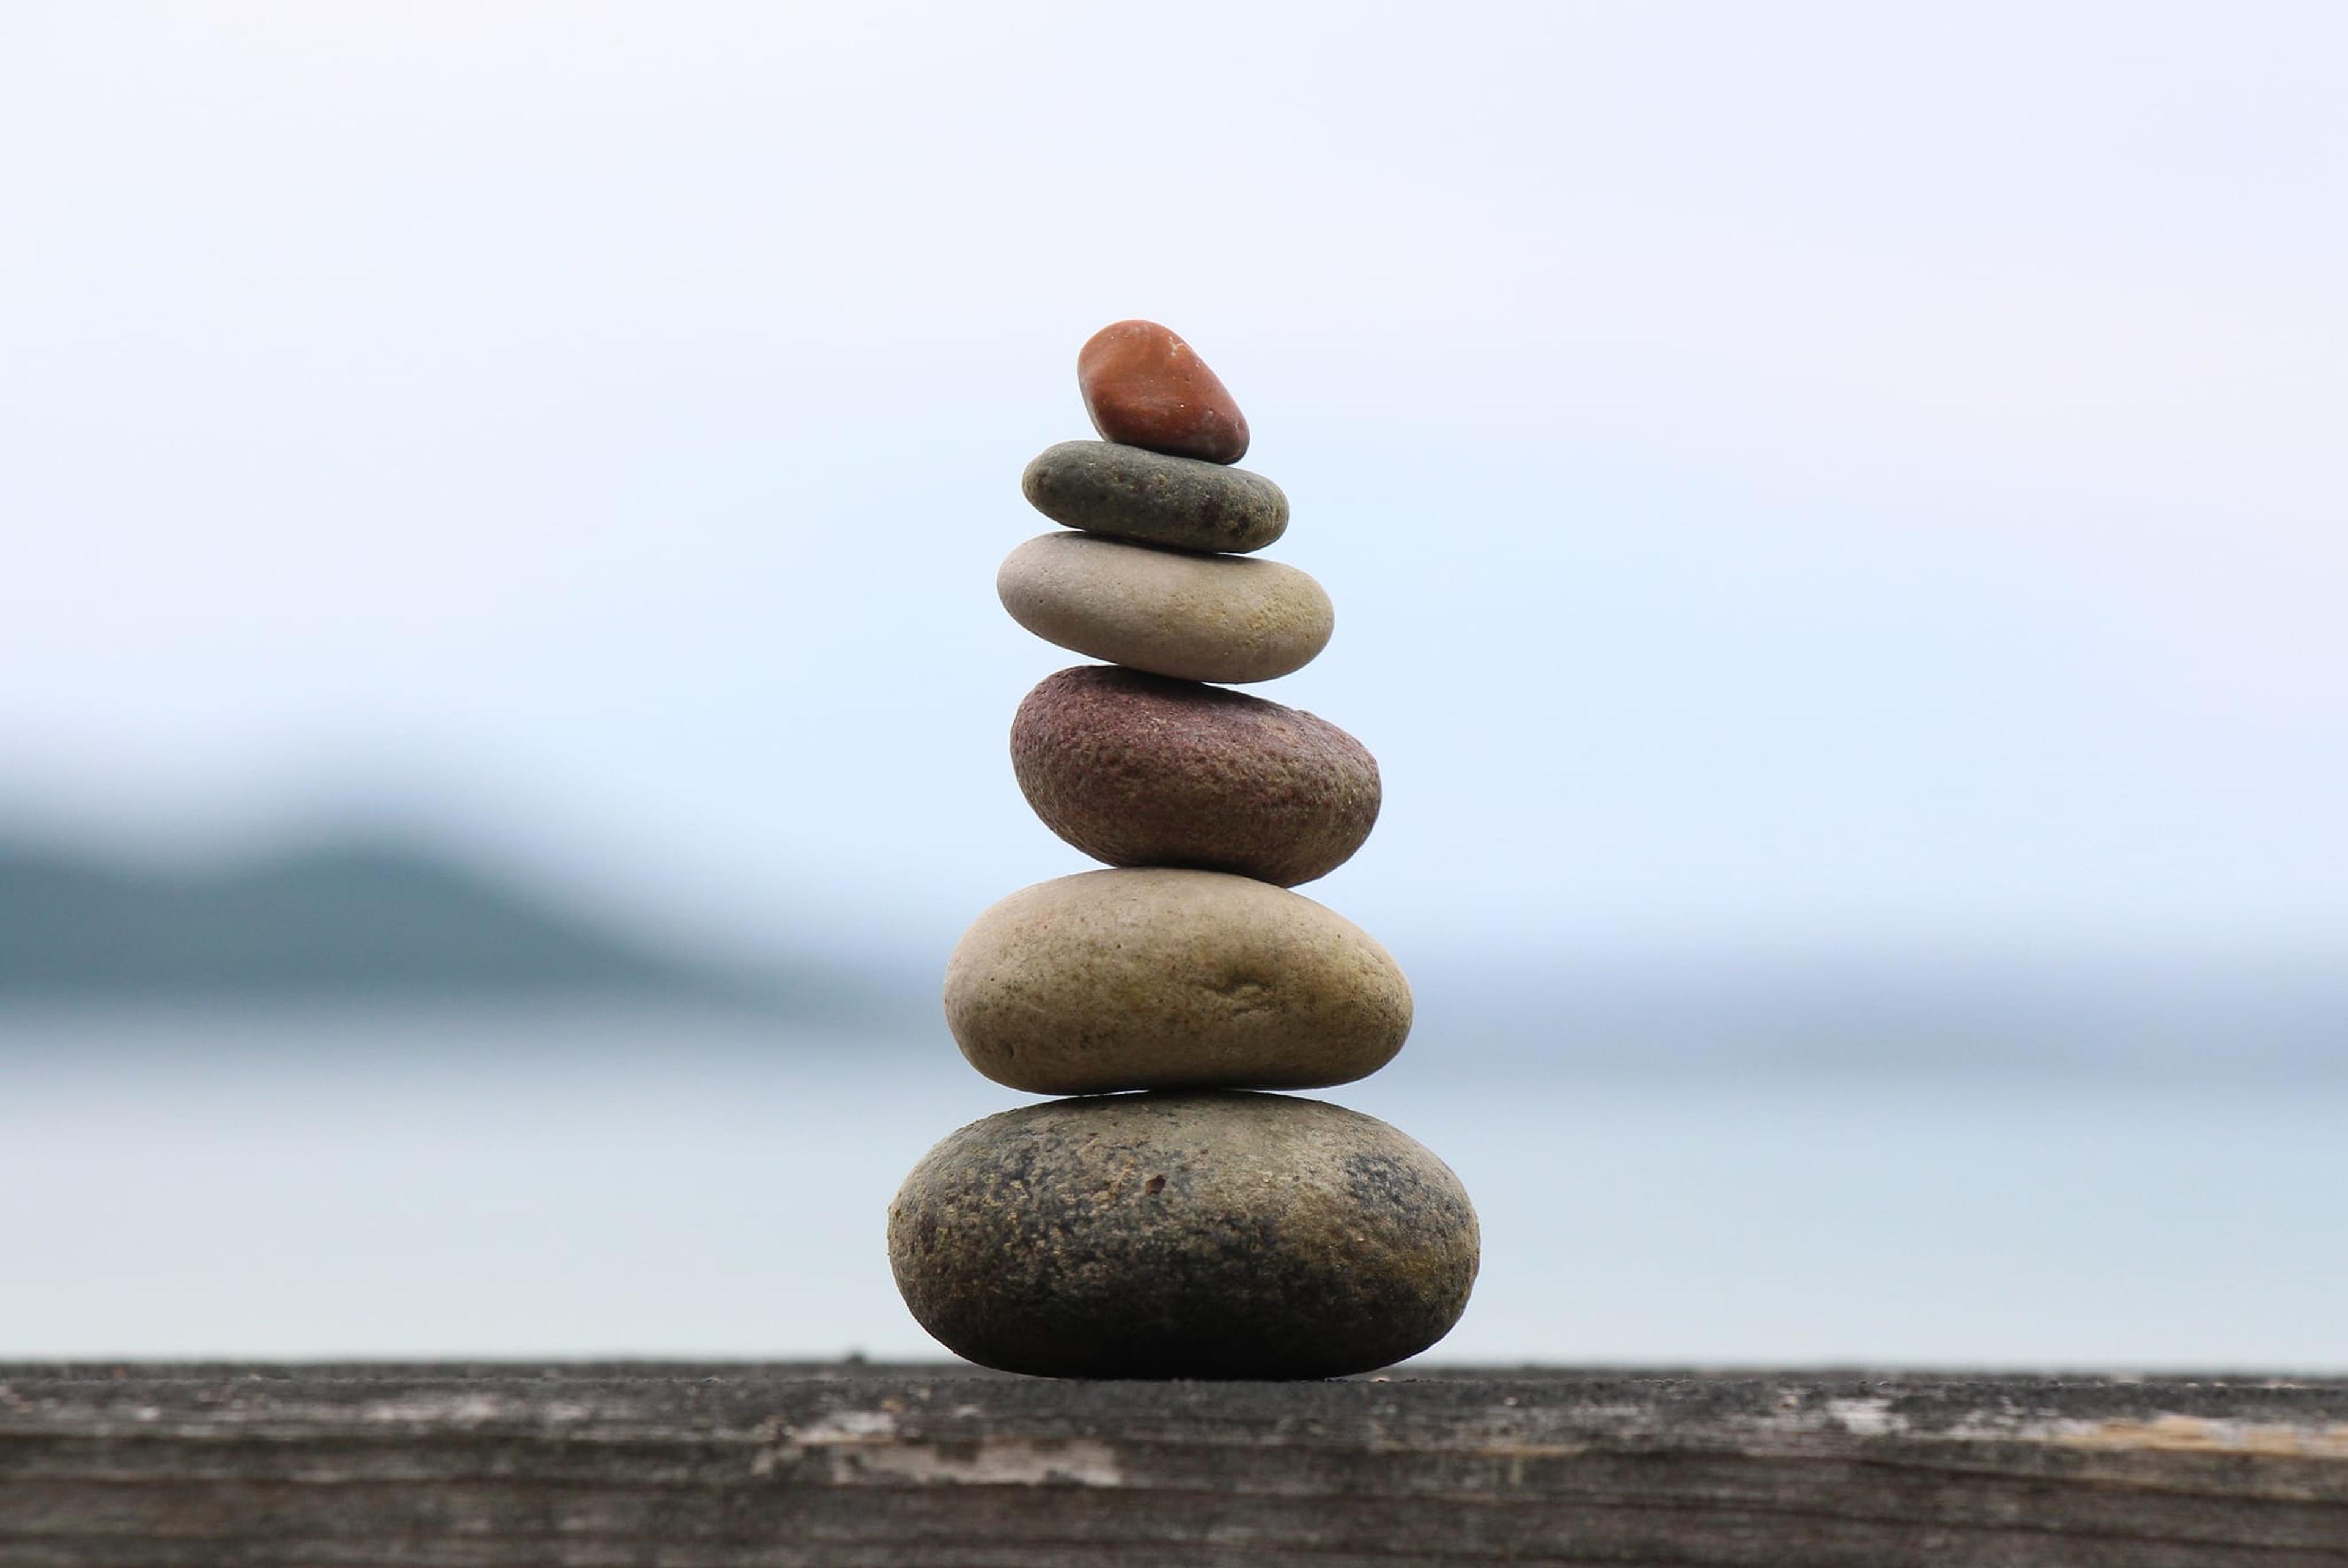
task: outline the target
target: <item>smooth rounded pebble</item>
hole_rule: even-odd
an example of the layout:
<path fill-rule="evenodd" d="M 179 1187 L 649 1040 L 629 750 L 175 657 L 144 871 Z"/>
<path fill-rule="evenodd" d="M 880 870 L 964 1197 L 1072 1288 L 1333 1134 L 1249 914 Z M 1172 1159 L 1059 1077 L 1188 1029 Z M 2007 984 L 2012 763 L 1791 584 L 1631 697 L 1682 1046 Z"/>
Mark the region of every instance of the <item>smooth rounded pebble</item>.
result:
<path fill-rule="evenodd" d="M 1478 1265 L 1478 1222 L 1458 1179 L 1433 1153 L 1383 1122 L 1315 1100 L 1207 1090 L 1047 1102 L 990 1117 L 953 1132 L 919 1162 L 889 1210 L 889 1249 L 900 1292 L 922 1326 L 957 1354 L 985 1366 L 1031 1375 L 1107 1378 L 1327 1378 L 1373 1370 L 1424 1350 L 1448 1331 L 1464 1310 Z"/>
<path fill-rule="evenodd" d="M 1285 564 L 1255 559 L 1190 554 L 1078 533 L 1044 535 L 1016 548 L 998 570 L 997 592 L 1013 619 L 1039 637 L 1074 651 L 1153 673 L 1191 681 L 1238 683 L 1271 680 L 1300 669 L 1324 649 L 1334 629 L 1334 610 L 1326 593 L 1310 575 Z"/>
<path fill-rule="evenodd" d="M 1287 886 L 1325 876 L 1356 852 L 1375 824 L 1381 798 L 1376 764 L 1359 741 L 1308 712 L 1234 692 L 1111 666 L 1091 665 L 1060 671 L 1034 688 L 1014 715 L 1010 742 L 1015 776 L 1030 805 L 1054 832 L 1083 852 L 1113 866 L 1187 867 L 1235 873 Z"/>
<path fill-rule="evenodd" d="M 1069 441 L 1049 447 L 1031 462 L 1023 474 L 1022 491 L 1033 506 L 1057 523 L 1090 532 L 1193 550 L 1245 554 L 1263 548 L 1280 538 L 1288 522 L 1288 500 L 1275 483 L 1250 471 L 1110 442 Z"/>
<path fill-rule="evenodd" d="M 1246 454 L 1251 437 L 1247 422 L 1227 388 L 1185 341 L 1165 326 L 1143 320 L 1128 320 L 1102 329 L 1085 343 L 1078 356 L 1079 388 L 1089 417 L 1106 440 L 1220 464 L 1233 464 Z"/>
<path fill-rule="evenodd" d="M 1410 1030 L 1413 997 L 1399 967 L 1383 947 L 1350 921 L 1309 898 L 1251 878 L 1205 871 L 1141 868 L 1096 871 L 1052 880 L 1013 894 L 982 913 L 954 949 L 946 974 L 943 1008 L 963 1055 L 988 1079 L 1031 1093 L 1070 1094 L 1183 1087 L 1295 1089 L 1339 1084 L 1375 1073 L 1399 1051 Z"/>

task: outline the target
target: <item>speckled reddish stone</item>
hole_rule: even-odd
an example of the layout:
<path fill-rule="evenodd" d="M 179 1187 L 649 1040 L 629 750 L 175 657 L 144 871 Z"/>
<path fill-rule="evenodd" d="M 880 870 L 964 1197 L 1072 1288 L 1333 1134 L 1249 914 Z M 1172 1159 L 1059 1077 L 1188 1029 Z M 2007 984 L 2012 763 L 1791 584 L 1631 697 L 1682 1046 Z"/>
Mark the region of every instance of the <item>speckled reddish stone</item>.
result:
<path fill-rule="evenodd" d="M 1078 356 L 1079 384 L 1085 405 L 1096 427 L 1106 440 L 1222 464 L 1236 463 L 1247 451 L 1251 436 L 1246 420 L 1223 384 L 1183 339 L 1166 327 L 1148 321 L 1128 320 L 1105 327 L 1086 343 Z"/>
<path fill-rule="evenodd" d="M 1288 886 L 1322 877 L 1351 856 L 1369 835 L 1380 805 L 1380 786 L 1375 760 L 1353 736 L 1308 712 L 1231 691 L 1111 666 L 1080 666 L 1053 674 L 1030 692 L 1014 717 L 1011 740 L 1014 773 L 1030 804 L 1051 830 L 1085 853 L 1116 866 L 1159 866 L 1226 871 Z"/>

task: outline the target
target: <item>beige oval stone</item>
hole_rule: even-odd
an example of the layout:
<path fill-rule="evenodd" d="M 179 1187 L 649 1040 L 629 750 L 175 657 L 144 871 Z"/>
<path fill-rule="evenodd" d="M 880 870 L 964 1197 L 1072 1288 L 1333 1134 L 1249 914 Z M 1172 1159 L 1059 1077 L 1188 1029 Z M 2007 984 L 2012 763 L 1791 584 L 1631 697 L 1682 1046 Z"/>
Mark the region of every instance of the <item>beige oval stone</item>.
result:
<path fill-rule="evenodd" d="M 966 1057 L 985 1076 L 1013 1088 L 1051 1095 L 1178 1087 L 1306 1088 L 1348 1082 L 1379 1070 L 1401 1049 L 1412 1023 L 1412 994 L 1399 967 L 1381 945 L 1348 920 L 1306 897 L 1245 876 L 1195 870 L 1134 868 L 1083 873 L 1025 888 L 985 910 L 961 940 L 948 964 L 944 1000 L 949 1026 Z"/>
<path fill-rule="evenodd" d="M 1334 627 L 1334 609 L 1326 593 L 1312 577 L 1293 567 L 1260 559 L 1187 553 L 1078 533 L 1057 533 L 1031 539 L 1013 551 L 999 569 L 996 588 L 1006 610 L 1027 630 L 1063 648 L 1109 662 L 1177 679 L 1221 683 L 1244 683 L 1275 679 L 1305 666 L 1326 646 Z"/>

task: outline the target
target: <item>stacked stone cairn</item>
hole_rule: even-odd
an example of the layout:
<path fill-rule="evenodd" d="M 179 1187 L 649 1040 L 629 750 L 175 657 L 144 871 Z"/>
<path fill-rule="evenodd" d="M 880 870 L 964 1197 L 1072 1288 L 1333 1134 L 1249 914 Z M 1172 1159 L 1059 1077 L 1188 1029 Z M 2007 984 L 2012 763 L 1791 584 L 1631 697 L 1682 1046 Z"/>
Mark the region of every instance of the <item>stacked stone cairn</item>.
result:
<path fill-rule="evenodd" d="M 1321 1378 L 1373 1370 L 1420 1351 L 1447 1333 L 1464 1309 L 1478 1263 L 1478 1224 L 1458 1179 L 1430 1152 L 1379 1120 L 1282 1091 L 1340 1084 L 1374 1073 L 1400 1050 L 1412 1020 L 1412 993 L 1391 956 L 1352 922 L 1292 889 L 1344 864 L 1367 837 L 1381 803 L 1376 763 L 1355 739 L 1314 715 L 1225 688 L 1292 673 L 1321 652 L 1334 628 L 1328 596 L 1296 568 L 1248 557 L 1284 532 L 1289 503 L 1278 486 L 1239 467 L 1249 427 L 1223 384 L 1179 337 L 1155 323 L 1129 320 L 1097 333 L 1078 355 L 1079 389 L 1101 439 L 1053 446 L 1025 469 L 1026 498 L 1066 529 L 1025 542 L 1003 563 L 997 590 L 1014 620 L 1049 642 L 1102 661 L 1054 673 L 1025 697 L 1011 728 L 1012 762 L 1025 799 L 1060 837 L 1110 867 L 1032 886 L 983 912 L 951 956 L 943 1000 L 951 1030 L 971 1064 L 1002 1085 L 1060 1098 L 983 1119 L 945 1138 L 911 1172 L 890 1210 L 889 1246 L 899 1289 L 922 1327 L 965 1358 L 1014 1373 L 1097 1378 Z"/>

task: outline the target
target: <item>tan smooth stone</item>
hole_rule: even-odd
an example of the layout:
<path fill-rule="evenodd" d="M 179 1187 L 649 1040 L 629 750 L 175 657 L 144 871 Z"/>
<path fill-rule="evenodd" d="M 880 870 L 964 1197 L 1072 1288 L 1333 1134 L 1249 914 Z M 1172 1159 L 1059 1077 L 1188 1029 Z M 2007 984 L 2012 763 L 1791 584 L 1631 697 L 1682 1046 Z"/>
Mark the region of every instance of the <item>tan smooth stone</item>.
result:
<path fill-rule="evenodd" d="M 1259 559 L 1185 553 L 1077 533 L 1056 533 L 1031 539 L 1013 551 L 1000 568 L 996 586 L 1003 604 L 1018 624 L 1053 644 L 1109 662 L 1177 679 L 1221 683 L 1243 683 L 1275 679 L 1305 666 L 1326 646 L 1334 627 L 1334 609 L 1326 593 L 1311 576 L 1291 566 Z"/>
<path fill-rule="evenodd" d="M 1340 1084 L 1376 1071 L 1398 1052 L 1410 1029 L 1413 999 L 1406 978 L 1385 948 L 1348 920 L 1310 898 L 1250 877 L 1197 870 L 1128 867 L 1078 874 L 1022 889 L 981 914 L 949 959 L 943 1003 L 951 1030 L 972 1065 L 994 1081 L 1035 1093 L 1074 1094 L 1179 1087 L 1294 1089 Z"/>

